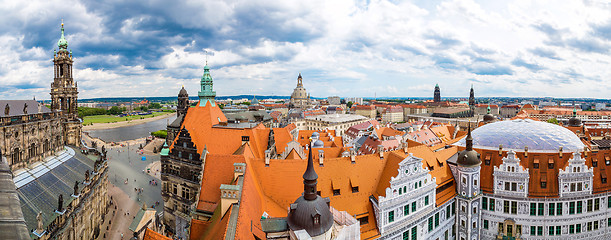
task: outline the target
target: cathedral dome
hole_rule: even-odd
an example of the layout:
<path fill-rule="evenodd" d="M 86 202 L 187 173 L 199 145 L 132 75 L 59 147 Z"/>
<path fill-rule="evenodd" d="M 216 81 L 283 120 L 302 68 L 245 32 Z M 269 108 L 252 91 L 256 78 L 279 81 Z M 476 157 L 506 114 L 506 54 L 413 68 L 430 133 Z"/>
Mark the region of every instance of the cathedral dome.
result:
<path fill-rule="evenodd" d="M 486 124 L 476 129 L 472 132 L 474 148 L 489 149 L 498 149 L 500 144 L 504 149 L 509 149 L 523 151 L 526 146 L 529 151 L 542 152 L 553 152 L 558 151 L 560 147 L 569 152 L 578 151 L 583 149 L 584 145 L 578 137 L 571 131 L 558 125 L 529 119 L 518 119 L 514 120 L 502 121 Z M 456 145 L 465 146 L 465 139 L 461 139 Z"/>

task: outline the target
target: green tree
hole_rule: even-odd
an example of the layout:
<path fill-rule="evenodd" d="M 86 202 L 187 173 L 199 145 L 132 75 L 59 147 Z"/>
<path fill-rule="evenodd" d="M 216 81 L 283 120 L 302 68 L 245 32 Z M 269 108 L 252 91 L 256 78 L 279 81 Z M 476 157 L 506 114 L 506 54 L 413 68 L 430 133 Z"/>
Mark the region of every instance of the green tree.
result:
<path fill-rule="evenodd" d="M 354 103 L 350 101 L 346 104 L 347 106 L 347 108 L 351 108 L 351 107 L 353 104 Z"/>
<path fill-rule="evenodd" d="M 146 112 L 150 109 L 149 108 L 145 106 L 141 106 L 140 109 L 141 111 Z"/>
<path fill-rule="evenodd" d="M 115 115 L 117 115 L 123 113 L 123 112 L 118 106 L 114 106 L 112 107 L 108 110 L 108 114 Z"/>
<path fill-rule="evenodd" d="M 555 118 L 551 118 L 547 120 L 548 123 L 559 124 L 558 120 Z"/>
<path fill-rule="evenodd" d="M 149 104 L 148 108 L 151 109 L 161 109 L 162 107 L 160 103 L 152 103 L 150 104 Z"/>

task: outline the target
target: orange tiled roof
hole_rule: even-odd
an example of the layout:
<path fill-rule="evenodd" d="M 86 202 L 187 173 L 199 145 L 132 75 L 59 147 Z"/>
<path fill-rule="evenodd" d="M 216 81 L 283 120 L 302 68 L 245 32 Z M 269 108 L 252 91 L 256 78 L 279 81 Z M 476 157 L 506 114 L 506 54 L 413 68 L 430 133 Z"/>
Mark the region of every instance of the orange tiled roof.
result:
<path fill-rule="evenodd" d="M 221 184 L 229 184 L 232 182 L 234 175 L 234 163 L 241 163 L 245 162 L 243 155 L 222 155 L 209 153 L 206 157 L 202 179 L 202 183 L 197 206 L 197 210 L 203 211 L 211 213 L 214 212 L 220 200 L 220 191 L 219 189 Z"/>
<path fill-rule="evenodd" d="M 164 236 L 161 234 L 154 231 L 149 228 L 146 228 L 143 238 L 143 240 L 171 240 L 171 238 Z"/>

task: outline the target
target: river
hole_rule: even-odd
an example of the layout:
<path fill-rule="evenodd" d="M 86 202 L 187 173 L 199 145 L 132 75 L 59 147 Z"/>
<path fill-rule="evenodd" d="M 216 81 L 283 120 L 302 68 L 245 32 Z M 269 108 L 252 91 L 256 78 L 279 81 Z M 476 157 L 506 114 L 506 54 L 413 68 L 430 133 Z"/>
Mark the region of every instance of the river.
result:
<path fill-rule="evenodd" d="M 90 136 L 94 137 L 99 138 L 107 142 L 115 142 L 131 140 L 145 137 L 149 136 L 151 132 L 158 131 L 158 130 L 167 129 L 167 122 L 171 123 L 176 119 L 176 115 L 174 113 L 171 117 L 158 120 L 141 124 L 122 127 L 108 129 L 96 130 L 91 130 L 87 131 Z"/>

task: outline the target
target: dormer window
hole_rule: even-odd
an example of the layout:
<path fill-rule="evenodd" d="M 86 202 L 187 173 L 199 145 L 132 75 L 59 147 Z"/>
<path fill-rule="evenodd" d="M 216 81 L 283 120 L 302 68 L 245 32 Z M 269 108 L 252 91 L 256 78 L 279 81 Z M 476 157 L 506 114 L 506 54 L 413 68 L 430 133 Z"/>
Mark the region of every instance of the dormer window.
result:
<path fill-rule="evenodd" d="M 605 172 L 603 171 L 601 171 L 601 182 L 603 183 L 607 183 L 607 177 Z"/>
<path fill-rule="evenodd" d="M 554 162 L 553 158 L 549 158 L 548 161 L 548 169 L 553 169 L 554 167 Z"/>
<path fill-rule="evenodd" d="M 611 158 L 607 155 L 605 155 L 605 163 L 607 166 L 611 165 Z"/>
<path fill-rule="evenodd" d="M 313 224 L 316 226 L 320 224 L 320 213 L 319 215 L 318 213 L 314 215 L 313 218 Z"/>
<path fill-rule="evenodd" d="M 489 154 L 487 155 L 486 155 L 484 163 L 486 164 L 484 165 L 490 165 L 491 159 L 491 155 Z"/>
<path fill-rule="evenodd" d="M 533 168 L 535 169 L 539 169 L 539 159 L 535 158 L 533 162 Z"/>
<path fill-rule="evenodd" d="M 592 160 L 592 165 L 593 167 L 597 167 L 598 165 L 598 159 L 594 158 Z"/>

